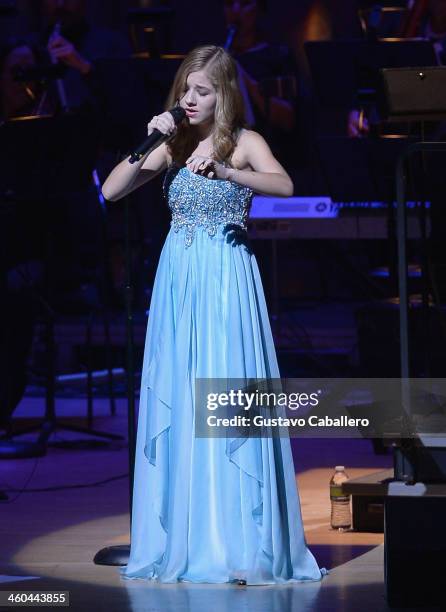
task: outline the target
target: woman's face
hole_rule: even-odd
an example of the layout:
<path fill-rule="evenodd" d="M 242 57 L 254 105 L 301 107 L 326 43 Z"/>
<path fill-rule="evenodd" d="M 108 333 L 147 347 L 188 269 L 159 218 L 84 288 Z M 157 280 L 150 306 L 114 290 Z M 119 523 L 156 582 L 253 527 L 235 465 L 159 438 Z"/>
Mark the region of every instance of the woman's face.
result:
<path fill-rule="evenodd" d="M 214 121 L 217 98 L 217 93 L 205 70 L 200 70 L 189 74 L 187 78 L 185 90 L 180 100 L 180 105 L 185 109 L 190 125 L 195 125 L 206 124 Z"/>

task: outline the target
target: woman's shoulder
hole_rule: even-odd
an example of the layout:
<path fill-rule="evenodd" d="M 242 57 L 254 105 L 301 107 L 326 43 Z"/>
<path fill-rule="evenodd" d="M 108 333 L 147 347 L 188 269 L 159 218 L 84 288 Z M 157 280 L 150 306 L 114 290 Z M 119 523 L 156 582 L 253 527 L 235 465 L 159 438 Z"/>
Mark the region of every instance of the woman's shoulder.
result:
<path fill-rule="evenodd" d="M 261 142 L 265 142 L 263 136 L 257 132 L 253 130 L 245 128 L 241 128 L 238 135 L 237 140 L 237 145 L 246 146 L 256 145 Z"/>
<path fill-rule="evenodd" d="M 232 164 L 239 169 L 244 169 L 250 167 L 252 164 L 252 159 L 256 157 L 256 153 L 265 149 L 267 145 L 263 137 L 257 132 L 250 129 L 242 128 L 239 132 L 237 137 L 236 146 L 232 158 Z"/>
<path fill-rule="evenodd" d="M 254 148 L 258 147 L 262 147 L 266 142 L 261 134 L 253 130 L 245 128 L 242 128 L 239 133 L 237 139 L 236 150 L 242 153 L 247 153 Z"/>

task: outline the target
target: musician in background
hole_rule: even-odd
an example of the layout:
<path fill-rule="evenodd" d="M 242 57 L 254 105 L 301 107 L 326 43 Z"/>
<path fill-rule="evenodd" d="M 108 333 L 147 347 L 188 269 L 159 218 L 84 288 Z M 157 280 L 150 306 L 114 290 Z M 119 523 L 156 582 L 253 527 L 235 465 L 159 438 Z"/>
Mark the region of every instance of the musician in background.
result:
<path fill-rule="evenodd" d="M 86 17 L 86 10 L 87 4 L 85 0 L 43 0 L 43 13 L 44 29 L 39 36 L 40 40 L 46 47 L 52 61 L 56 61 L 65 66 L 66 70 L 63 79 L 68 105 L 72 109 L 77 109 L 86 104 L 91 105 L 97 104 L 103 94 L 100 89 L 95 68 L 95 61 L 102 58 L 126 57 L 130 55 L 131 50 L 129 41 L 120 33 L 109 29 L 96 27 L 89 23 Z"/>
<path fill-rule="evenodd" d="M 46 114 L 58 114 L 65 109 L 84 118 L 88 151 L 93 149 L 90 139 L 94 133 L 96 139 L 97 167 L 99 175 L 103 174 L 102 167 L 107 165 L 106 157 L 115 155 L 110 151 L 115 145 L 113 126 L 121 120 L 112 115 L 108 101 L 114 93 L 107 90 L 98 62 L 102 58 L 108 59 L 128 57 L 131 52 L 130 43 L 122 33 L 89 23 L 87 16 L 87 0 L 42 0 L 40 11 L 41 31 L 34 33 L 34 40 L 40 47 L 47 63 L 57 64 L 63 68 L 59 82 L 52 80 L 48 83 L 41 105 Z M 91 176 L 85 176 L 81 182 L 77 181 L 64 186 L 63 193 L 52 206 L 54 223 L 57 228 L 55 233 L 58 268 L 55 272 L 58 291 L 56 309 L 63 312 L 84 311 L 97 304 L 97 281 L 101 251 L 101 211 L 96 189 Z"/>
<path fill-rule="evenodd" d="M 0 49 L 0 121 L 33 114 L 36 106 L 37 90 L 36 84 L 25 84 L 16 80 L 17 73 L 22 69 L 30 68 L 36 66 L 36 53 L 28 41 L 24 39 L 10 39 L 4 43 Z"/>
<path fill-rule="evenodd" d="M 238 63 L 240 88 L 244 97 L 246 111 L 245 115 L 246 123 L 267 137 L 272 149 L 286 169 L 292 176 L 295 184 L 302 186 L 302 182 L 296 174 L 296 151 L 306 147 L 296 147 L 295 143 L 299 136 L 298 131 L 297 98 L 299 87 L 299 76 L 297 66 L 290 48 L 284 44 L 273 44 L 267 41 L 261 27 L 262 19 L 266 18 L 267 0 L 224 0 L 224 15 L 227 34 L 226 48 Z M 283 81 L 284 96 L 279 96 L 275 88 L 274 79 Z M 287 88 L 292 90 L 285 94 Z"/>
<path fill-rule="evenodd" d="M 285 45 L 274 45 L 268 42 L 263 38 L 259 23 L 267 8 L 266 0 L 225 0 L 224 7 L 226 26 L 228 30 L 233 27 L 235 31 L 230 50 L 238 63 L 242 78 L 252 103 L 256 127 L 269 123 L 272 127 L 282 130 L 289 130 L 294 128 L 296 120 L 294 101 L 274 96 L 270 98 L 269 107 L 265 100 L 266 96 L 262 91 L 262 80 L 278 77 L 290 76 L 297 77 L 297 69 L 290 49 Z"/>

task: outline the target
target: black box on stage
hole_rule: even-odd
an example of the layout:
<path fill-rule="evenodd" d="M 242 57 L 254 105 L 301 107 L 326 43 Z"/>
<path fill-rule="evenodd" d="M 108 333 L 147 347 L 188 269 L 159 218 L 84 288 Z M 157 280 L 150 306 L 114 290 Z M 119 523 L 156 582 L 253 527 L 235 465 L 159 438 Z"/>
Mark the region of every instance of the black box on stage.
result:
<path fill-rule="evenodd" d="M 413 607 L 440 606 L 444 611 L 444 577 L 446 542 L 446 531 L 444 525 L 446 514 L 446 496 L 442 497 L 387 497 L 385 504 L 385 578 L 388 603 L 392 606 L 409 606 Z"/>
<path fill-rule="evenodd" d="M 384 527 L 384 496 L 380 495 L 360 495 L 352 494 L 352 523 L 355 531 L 362 532 L 383 533 Z"/>

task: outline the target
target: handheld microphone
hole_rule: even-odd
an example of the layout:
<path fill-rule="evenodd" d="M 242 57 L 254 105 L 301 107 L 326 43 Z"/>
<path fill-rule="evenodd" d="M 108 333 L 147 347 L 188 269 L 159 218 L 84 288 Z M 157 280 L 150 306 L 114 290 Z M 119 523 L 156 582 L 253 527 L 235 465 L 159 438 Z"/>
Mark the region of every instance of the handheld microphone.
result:
<path fill-rule="evenodd" d="M 148 152 L 153 150 L 169 138 L 169 136 L 161 132 L 157 129 L 154 129 L 152 133 L 130 154 L 129 163 L 134 163 L 138 161 Z M 168 111 L 172 116 L 176 126 L 183 120 L 186 115 L 185 111 L 181 106 L 176 106 Z"/>

